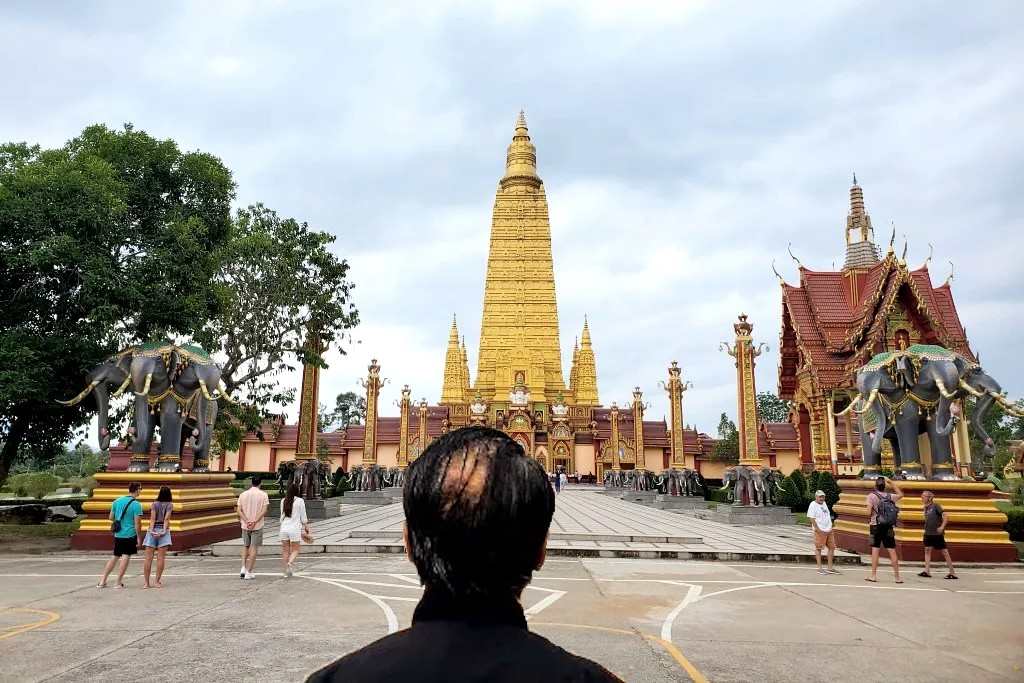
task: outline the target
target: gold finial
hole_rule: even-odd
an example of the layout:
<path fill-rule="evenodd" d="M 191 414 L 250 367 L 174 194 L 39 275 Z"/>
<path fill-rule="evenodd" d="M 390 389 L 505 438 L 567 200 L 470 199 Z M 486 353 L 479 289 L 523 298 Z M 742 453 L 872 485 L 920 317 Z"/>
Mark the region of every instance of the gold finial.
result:
<path fill-rule="evenodd" d="M 517 118 L 515 126 L 516 130 L 521 129 L 527 130 L 527 125 L 524 110 L 521 108 Z"/>
<path fill-rule="evenodd" d="M 791 247 L 791 242 L 787 245 L 787 250 L 792 260 L 797 264 L 799 268 L 803 268 L 803 264 L 801 262 L 793 253 Z"/>

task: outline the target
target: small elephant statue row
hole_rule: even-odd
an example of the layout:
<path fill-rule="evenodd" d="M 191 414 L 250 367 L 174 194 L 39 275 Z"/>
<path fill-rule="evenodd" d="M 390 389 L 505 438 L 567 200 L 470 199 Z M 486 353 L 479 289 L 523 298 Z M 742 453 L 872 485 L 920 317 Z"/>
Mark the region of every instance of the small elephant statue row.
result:
<path fill-rule="evenodd" d="M 864 459 L 864 478 L 873 478 L 879 474 L 883 438 L 888 440 L 893 449 L 895 469 L 908 480 L 925 480 L 918 443 L 919 434 L 927 434 L 931 453 L 932 469 L 931 478 L 935 480 L 955 480 L 959 478 L 954 470 L 950 436 L 961 417 L 958 400 L 970 397 L 978 399 L 969 425 L 984 444 L 986 455 L 993 452 L 993 441 L 982 426 L 986 415 L 996 402 L 1009 414 L 1021 417 L 1023 413 L 1003 395 L 1000 385 L 977 364 L 961 355 L 938 346 L 913 345 L 905 350 L 878 354 L 857 371 L 856 383 L 859 394 L 839 415 L 851 410 L 859 415 L 860 433 Z"/>
<path fill-rule="evenodd" d="M 663 471 L 659 478 L 659 493 L 675 496 L 703 496 L 705 488 L 705 482 L 703 477 L 696 469 L 684 468 L 673 468 Z"/>
<path fill-rule="evenodd" d="M 109 449 L 111 434 L 109 428 L 109 399 L 119 397 L 129 386 L 135 395 L 133 425 L 130 429 L 133 455 L 127 470 L 131 472 L 149 471 L 149 451 L 156 428 L 160 428 L 160 454 L 157 471 L 179 471 L 184 439 L 193 438 L 193 472 L 208 472 L 210 445 L 220 399 L 233 402 L 222 382 L 221 369 L 202 348 L 192 345 L 179 346 L 169 342 L 159 342 L 130 347 L 109 358 L 87 374 L 88 386 L 71 400 L 59 402 L 65 405 L 75 405 L 91 394 L 95 397 L 98 408 L 98 445 L 103 452 Z"/>
<path fill-rule="evenodd" d="M 723 474 L 723 490 L 728 489 L 729 493 L 728 499 L 735 505 L 751 505 L 757 507 L 764 505 L 772 505 L 777 502 L 783 476 L 779 471 L 769 467 L 763 467 L 757 468 L 746 465 L 736 465 L 725 470 Z"/>
<path fill-rule="evenodd" d="M 318 499 L 322 497 L 330 481 L 330 473 L 328 464 L 315 459 L 305 459 L 297 461 L 287 461 L 279 464 L 277 484 L 280 496 L 285 496 L 291 483 L 295 483 L 299 489 L 299 495 L 305 499 Z"/>

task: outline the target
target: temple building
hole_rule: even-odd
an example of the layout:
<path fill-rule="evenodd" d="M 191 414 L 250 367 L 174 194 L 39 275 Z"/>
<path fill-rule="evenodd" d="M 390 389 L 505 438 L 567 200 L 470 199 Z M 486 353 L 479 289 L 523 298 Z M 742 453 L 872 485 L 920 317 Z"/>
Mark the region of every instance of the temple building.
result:
<path fill-rule="evenodd" d="M 840 271 L 813 271 L 799 264 L 799 285 L 789 285 L 780 276 L 782 311 L 778 381 L 779 397 L 793 402 L 791 421 L 796 430 L 800 459 L 806 469 L 835 469 L 842 474 L 857 474 L 863 460 L 855 418 L 848 412 L 837 418 L 855 394 L 855 372 L 875 354 L 921 344 L 939 345 L 974 360 L 951 293 L 950 278 L 935 288 L 928 269 L 930 258 L 914 269 L 905 262 L 906 246 L 901 257 L 896 255 L 891 238 L 887 253 L 883 257 L 875 242 L 870 216 L 865 210 L 864 195 L 854 176 L 845 230 L 846 244 L 845 263 Z M 961 421 L 953 438 L 954 455 L 964 475 L 969 462 L 969 445 L 966 421 Z M 928 453 L 927 439 L 922 435 L 922 453 Z"/>

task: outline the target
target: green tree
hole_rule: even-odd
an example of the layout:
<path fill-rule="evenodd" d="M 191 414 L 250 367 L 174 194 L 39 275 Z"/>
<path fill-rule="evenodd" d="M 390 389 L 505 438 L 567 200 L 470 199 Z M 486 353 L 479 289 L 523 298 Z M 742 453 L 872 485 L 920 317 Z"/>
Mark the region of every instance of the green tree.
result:
<path fill-rule="evenodd" d="M 16 457 L 31 457 L 47 464 L 62 452 L 74 429 L 87 422 L 95 405 L 91 399 L 71 408 L 56 403 L 81 391 L 84 372 L 121 347 L 163 334 L 190 334 L 203 327 L 220 304 L 207 285 L 218 268 L 217 254 L 228 239 L 234 187 L 230 172 L 216 157 L 200 152 L 182 152 L 172 140 L 158 140 L 129 126 L 117 131 L 96 124 L 58 150 L 18 143 L 0 145 L 0 300 L 3 304 L 0 332 L 0 483 L 5 479 Z"/>
<path fill-rule="evenodd" d="M 809 500 L 807 481 L 804 475 L 800 469 L 794 469 L 792 473 L 789 476 L 794 482 L 801 497 L 801 500 Z"/>
<path fill-rule="evenodd" d="M 836 481 L 830 471 L 821 472 L 818 480 L 817 489 L 821 489 L 825 494 L 827 503 L 830 509 L 838 502 L 840 494 L 840 489 Z"/>
<path fill-rule="evenodd" d="M 713 448 L 713 456 L 717 459 L 729 461 L 737 461 L 739 457 L 739 438 L 738 431 L 734 423 L 728 418 L 726 413 L 722 413 L 718 427 L 718 439 Z"/>
<path fill-rule="evenodd" d="M 240 392 L 241 404 L 226 406 L 219 417 L 215 435 L 224 449 L 236 449 L 245 433 L 259 428 L 274 406 L 290 403 L 294 398 L 294 389 L 281 389 L 277 376 L 309 362 L 326 368 L 322 353 L 330 346 L 344 355 L 343 342 L 351 339 L 346 332 L 358 323 L 358 313 L 350 298 L 353 284 L 348 277 L 349 265 L 330 250 L 335 237 L 257 204 L 236 212 L 230 241 L 219 254 L 222 265 L 214 279 L 213 291 L 220 304 L 218 314 L 211 318 L 199 339 L 226 359 L 223 365 L 224 382 L 230 393 Z M 307 343 L 309 330 L 316 329 L 321 343 L 319 348 Z"/>
<path fill-rule="evenodd" d="M 818 470 L 814 470 L 808 475 L 806 485 L 808 502 L 814 498 L 814 494 L 820 487 L 819 483 L 821 474 Z"/>
<path fill-rule="evenodd" d="M 783 400 L 771 392 L 758 392 L 756 396 L 756 403 L 759 422 L 779 423 L 788 421 L 789 412 L 791 407 L 791 402 Z"/>
<path fill-rule="evenodd" d="M 806 511 L 806 506 L 803 495 L 799 488 L 799 485 L 791 475 L 783 479 L 782 486 L 782 490 L 779 495 L 779 504 L 788 507 L 793 511 Z"/>

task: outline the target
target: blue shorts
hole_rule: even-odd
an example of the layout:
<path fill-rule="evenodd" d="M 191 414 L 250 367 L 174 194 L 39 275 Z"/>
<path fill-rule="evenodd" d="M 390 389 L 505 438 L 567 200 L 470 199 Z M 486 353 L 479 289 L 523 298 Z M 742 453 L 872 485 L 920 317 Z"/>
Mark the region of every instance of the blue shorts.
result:
<path fill-rule="evenodd" d="M 169 546 L 172 544 L 171 534 L 170 530 L 158 537 L 154 536 L 151 531 L 148 531 L 144 539 L 143 544 L 144 547 L 153 548 L 161 548 Z"/>

